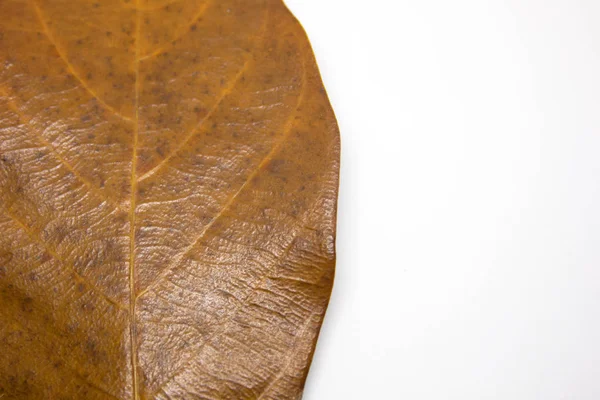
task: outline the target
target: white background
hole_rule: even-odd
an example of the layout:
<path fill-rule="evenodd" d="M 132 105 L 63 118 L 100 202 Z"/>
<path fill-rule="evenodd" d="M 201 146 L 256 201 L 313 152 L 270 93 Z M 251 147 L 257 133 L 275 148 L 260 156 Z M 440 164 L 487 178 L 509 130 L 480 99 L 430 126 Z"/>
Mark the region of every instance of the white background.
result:
<path fill-rule="evenodd" d="M 596 0 L 286 0 L 310 36 L 342 131 L 342 178 L 340 195 L 336 284 L 306 388 L 304 400 L 454 399 L 459 400 L 600 400 L 600 2 Z"/>

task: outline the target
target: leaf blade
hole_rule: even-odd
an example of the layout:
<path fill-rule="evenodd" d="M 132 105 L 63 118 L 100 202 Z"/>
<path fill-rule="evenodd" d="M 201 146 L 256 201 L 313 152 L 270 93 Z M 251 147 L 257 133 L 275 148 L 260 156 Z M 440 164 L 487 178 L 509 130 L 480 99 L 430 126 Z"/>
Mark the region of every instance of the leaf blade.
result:
<path fill-rule="evenodd" d="M 0 240 L 0 299 L 7 305 L 1 315 L 0 348 L 10 342 L 19 350 L 0 362 L 0 393 L 12 398 L 100 398 L 139 399 L 179 398 L 298 399 L 302 390 L 331 289 L 335 262 L 335 208 L 339 162 L 339 133 L 304 31 L 279 0 L 224 0 L 218 3 L 201 0 L 69 2 L 70 13 L 61 13 L 66 0 L 9 0 L 0 6 L 20 17 L 21 24 L 0 22 L 0 81 L 6 91 L 0 94 L 0 210 L 11 213 L 28 231 L 9 224 L 9 234 Z M 37 336 L 43 341 L 36 348 L 50 361 L 38 367 L 26 342 Z M 13 323 L 8 321 L 19 309 L 28 310 Z"/>

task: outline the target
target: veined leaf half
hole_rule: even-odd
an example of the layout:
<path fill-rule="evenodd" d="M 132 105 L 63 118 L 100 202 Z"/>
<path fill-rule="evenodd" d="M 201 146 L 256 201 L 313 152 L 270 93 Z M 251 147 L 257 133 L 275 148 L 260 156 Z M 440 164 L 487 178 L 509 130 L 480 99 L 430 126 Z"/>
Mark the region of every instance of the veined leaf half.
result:
<path fill-rule="evenodd" d="M 280 0 L 4 0 L 0 2 L 0 262 L 0 399 L 299 399 L 331 291 L 335 260 L 335 225 L 339 161 L 339 132 L 304 31 Z"/>

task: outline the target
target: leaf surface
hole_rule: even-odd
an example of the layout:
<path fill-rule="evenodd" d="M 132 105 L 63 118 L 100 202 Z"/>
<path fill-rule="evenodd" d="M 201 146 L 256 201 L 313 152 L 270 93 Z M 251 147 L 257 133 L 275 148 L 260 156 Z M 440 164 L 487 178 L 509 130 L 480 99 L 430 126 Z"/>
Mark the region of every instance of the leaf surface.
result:
<path fill-rule="evenodd" d="M 280 0 L 4 0 L 0 2 L 0 234 L 0 399 L 300 399 L 331 289 L 335 262 L 335 225 L 339 160 L 339 133 L 305 33 Z"/>

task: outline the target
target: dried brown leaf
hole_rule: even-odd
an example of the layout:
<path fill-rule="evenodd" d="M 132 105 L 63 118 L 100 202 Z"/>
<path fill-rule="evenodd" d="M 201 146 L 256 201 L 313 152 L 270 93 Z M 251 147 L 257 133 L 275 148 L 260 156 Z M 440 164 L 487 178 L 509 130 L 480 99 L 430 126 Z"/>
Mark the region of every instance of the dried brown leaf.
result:
<path fill-rule="evenodd" d="M 0 234 L 0 398 L 9 399 L 299 399 L 332 287 L 339 148 L 338 130 L 305 33 L 280 0 L 4 0 L 0 2 Z"/>

